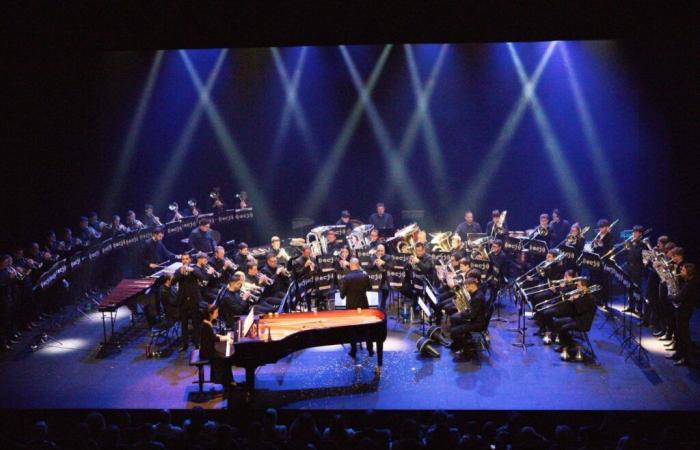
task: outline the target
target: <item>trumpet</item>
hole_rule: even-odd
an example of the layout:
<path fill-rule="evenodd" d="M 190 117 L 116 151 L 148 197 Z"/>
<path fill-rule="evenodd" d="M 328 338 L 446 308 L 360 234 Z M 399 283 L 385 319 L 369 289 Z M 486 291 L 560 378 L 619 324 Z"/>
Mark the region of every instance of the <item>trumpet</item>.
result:
<path fill-rule="evenodd" d="M 199 212 L 197 208 L 197 201 L 193 198 L 191 199 L 189 199 L 188 202 L 187 202 L 190 207 L 192 211 L 192 215 L 197 216 L 195 215 L 199 215 Z"/>
<path fill-rule="evenodd" d="M 220 272 L 216 271 L 216 269 L 212 266 L 210 264 L 206 264 L 204 267 L 206 272 L 210 275 L 215 278 L 219 278 L 223 275 Z"/>
<path fill-rule="evenodd" d="M 283 259 L 284 261 L 288 261 L 290 258 L 289 254 L 283 249 L 285 248 L 280 247 L 280 249 L 277 255 L 278 260 L 279 259 Z"/>
<path fill-rule="evenodd" d="M 264 288 L 253 283 L 245 282 L 241 286 L 240 290 L 243 295 L 247 294 L 249 297 L 249 301 L 253 302 L 258 301 L 261 295 Z"/>
<path fill-rule="evenodd" d="M 315 266 L 314 262 L 310 259 L 308 259 L 305 263 L 305 267 L 309 268 L 310 271 L 313 272 L 315 271 Z"/>
<path fill-rule="evenodd" d="M 275 280 L 273 280 L 264 274 L 260 273 L 256 273 L 256 279 L 257 279 L 259 283 L 269 286 L 273 284 Z"/>
<path fill-rule="evenodd" d="M 277 275 L 281 275 L 285 277 L 290 277 L 291 275 L 291 274 L 287 268 L 283 266 L 279 266 L 277 270 Z"/>

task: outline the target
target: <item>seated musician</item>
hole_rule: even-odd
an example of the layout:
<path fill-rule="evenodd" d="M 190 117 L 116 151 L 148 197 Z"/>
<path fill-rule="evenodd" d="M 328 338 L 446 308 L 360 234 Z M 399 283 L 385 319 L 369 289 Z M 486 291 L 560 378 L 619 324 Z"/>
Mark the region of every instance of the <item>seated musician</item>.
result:
<path fill-rule="evenodd" d="M 336 222 L 336 225 L 344 225 L 346 229 L 346 235 L 351 233 L 354 227 L 354 226 L 350 219 L 351 218 L 350 214 L 348 210 L 343 210 L 342 212 L 341 210 L 341 215 L 340 219 Z"/>
<path fill-rule="evenodd" d="M 560 243 L 566 238 L 566 234 L 569 232 L 570 226 L 569 222 L 561 217 L 560 209 L 556 208 L 551 211 L 551 220 L 549 224 L 549 228 L 550 240 L 552 246 L 556 246 Z"/>
<path fill-rule="evenodd" d="M 394 223 L 392 215 L 385 211 L 385 206 L 382 202 L 376 204 L 376 212 L 370 215 L 368 222 L 369 224 L 373 225 L 375 229 L 381 230 L 394 229 Z"/>
<path fill-rule="evenodd" d="M 598 254 L 600 256 L 606 255 L 613 247 L 613 237 L 610 231 L 610 222 L 606 219 L 601 219 L 597 221 L 598 233 L 598 237 L 594 240 L 592 245 L 594 253 Z"/>
<path fill-rule="evenodd" d="M 219 316 L 219 308 L 215 305 L 210 305 L 205 311 L 203 320 L 201 324 L 200 351 L 200 359 L 210 361 L 211 369 L 211 381 L 216 384 L 221 384 L 226 392 L 229 390 L 233 382 L 232 369 L 231 365 L 225 360 L 225 356 L 217 352 L 215 344 L 218 342 L 232 342 L 232 338 L 226 335 L 219 335 L 214 332 L 213 322 L 217 320 Z"/>
<path fill-rule="evenodd" d="M 247 267 L 248 263 L 255 260 L 249 252 L 248 244 L 244 242 L 240 242 L 238 245 L 238 250 L 233 259 L 233 261 L 238 267 L 243 269 Z"/>
<path fill-rule="evenodd" d="M 298 280 L 303 277 L 313 274 L 316 270 L 316 267 L 314 259 L 311 254 L 311 247 L 308 245 L 304 245 L 302 248 L 302 253 L 300 256 L 293 260 L 293 273 L 294 277 Z"/>
<path fill-rule="evenodd" d="M 334 230 L 329 230 L 326 234 L 326 254 L 331 255 L 335 255 L 339 254 L 342 244 L 337 240 L 337 236 Z"/>
<path fill-rule="evenodd" d="M 189 235 L 189 244 L 192 249 L 198 252 L 211 253 L 213 252 L 217 244 L 212 235 L 211 224 L 210 220 L 206 218 L 201 218 L 198 222 L 198 227 L 193 230 Z"/>
<path fill-rule="evenodd" d="M 386 271 L 391 266 L 393 259 L 391 256 L 386 254 L 385 246 L 379 243 L 376 247 L 375 254 L 370 259 L 368 269 L 376 270 L 382 273 L 382 280 L 380 284 L 380 292 L 381 296 L 380 301 L 380 308 L 384 311 L 389 293 L 388 281 L 386 275 Z"/>
<path fill-rule="evenodd" d="M 103 230 L 107 224 L 99 219 L 99 217 L 98 213 L 93 211 L 89 214 L 88 219 L 88 225 L 94 230 L 98 233 L 101 234 Z"/>
<path fill-rule="evenodd" d="M 691 340 L 690 327 L 690 320 L 693 313 L 693 309 L 698 300 L 698 289 L 695 264 L 690 263 L 686 263 L 681 265 L 679 276 L 680 291 L 677 296 L 670 299 L 675 308 L 676 332 L 676 338 L 675 353 L 666 358 L 675 360 L 674 365 L 687 365 L 693 352 L 693 345 Z"/>
<path fill-rule="evenodd" d="M 145 225 L 141 221 L 136 218 L 136 213 L 132 210 L 127 210 L 125 225 L 129 231 L 133 231 L 145 228 Z"/>
<path fill-rule="evenodd" d="M 482 233 L 482 229 L 480 224 L 474 220 L 472 211 L 467 210 L 464 215 L 464 222 L 460 223 L 456 228 L 454 232 L 454 235 L 459 237 L 462 242 L 466 242 L 468 238 L 468 234 Z"/>
<path fill-rule="evenodd" d="M 577 289 L 567 294 L 567 301 L 571 302 L 573 306 L 571 315 L 566 317 L 555 317 L 552 322 L 552 329 L 559 335 L 560 346 L 555 350 L 562 353 L 562 359 L 568 361 L 571 359 L 569 349 L 573 344 L 573 339 L 570 333 L 575 330 L 589 330 L 595 316 L 596 308 L 595 301 L 592 294 L 589 291 L 589 281 L 585 278 L 581 278 L 577 283 Z"/>
<path fill-rule="evenodd" d="M 345 272 L 349 271 L 350 250 L 346 245 L 340 248 L 338 256 L 334 262 L 334 269 L 338 272 Z"/>
<path fill-rule="evenodd" d="M 491 212 L 492 219 L 487 223 L 486 228 L 486 233 L 490 236 L 495 237 L 501 239 L 505 238 L 508 234 L 507 226 L 505 220 L 501 224 L 501 212 L 496 209 Z"/>
<path fill-rule="evenodd" d="M 258 302 L 259 309 L 265 309 L 265 312 L 269 312 L 276 309 L 282 302 L 283 293 L 275 292 L 269 289 L 274 283 L 274 280 L 259 272 L 257 262 L 252 262 L 252 261 L 247 264 L 246 269 L 245 282 L 251 285 L 255 285 L 261 288 L 262 292 Z"/>
<path fill-rule="evenodd" d="M 62 241 L 62 251 L 58 250 L 62 257 L 68 256 L 78 251 L 82 243 L 78 238 L 73 236 L 71 228 L 64 228 L 63 232 Z"/>
<path fill-rule="evenodd" d="M 500 287 L 504 283 L 506 278 L 510 275 L 510 261 L 509 259 L 503 250 L 503 242 L 499 239 L 494 239 L 491 243 L 491 248 L 489 258 L 492 267 L 492 271 L 491 275 L 496 287 Z"/>
<path fill-rule="evenodd" d="M 197 277 L 201 292 L 201 299 L 208 303 L 212 303 L 216 297 L 216 290 L 212 289 L 217 279 L 221 278 L 221 273 L 219 273 L 210 265 L 208 256 L 204 252 L 200 252 L 195 255 L 195 265 L 193 268 L 194 272 Z"/>
<path fill-rule="evenodd" d="M 173 253 L 166 248 L 163 242 L 164 233 L 162 228 L 158 227 L 153 229 L 151 239 L 148 240 L 145 245 L 143 255 L 144 266 L 151 271 L 161 268 L 162 264 L 169 261 L 181 257 Z"/>
<path fill-rule="evenodd" d="M 369 249 L 374 249 L 379 245 L 381 244 L 380 235 L 378 230 L 374 228 L 370 231 L 369 236 L 370 241 L 369 245 Z"/>
<path fill-rule="evenodd" d="M 458 261 L 467 256 L 467 252 L 464 246 L 461 237 L 457 234 L 452 235 L 450 240 L 451 244 L 451 255 Z"/>
<path fill-rule="evenodd" d="M 209 257 L 208 264 L 213 268 L 216 273 L 220 274 L 220 276 L 211 280 L 210 281 L 210 287 L 217 290 L 225 284 L 231 277 L 236 268 L 233 262 L 225 256 L 225 250 L 223 246 L 217 246 L 213 255 Z"/>
<path fill-rule="evenodd" d="M 541 213 L 539 217 L 539 224 L 534 230 L 531 236 L 532 239 L 536 239 L 545 242 L 548 246 L 552 246 L 551 240 L 551 236 L 549 232 L 549 222 L 550 224 L 549 214 L 545 213 Z"/>
<path fill-rule="evenodd" d="M 573 247 L 576 253 L 576 258 L 580 255 L 584 248 L 585 244 L 585 239 L 582 235 L 582 231 L 581 227 L 579 223 L 574 223 L 571 227 L 567 236 L 566 237 L 565 245 Z"/>
<path fill-rule="evenodd" d="M 563 278 L 556 284 L 550 283 L 553 281 L 558 281 L 558 279 L 552 279 L 542 284 L 542 292 L 536 293 L 530 296 L 531 302 L 537 310 L 537 305 L 542 305 L 541 310 L 535 312 L 534 319 L 539 328 L 535 335 L 542 336 L 552 331 L 552 322 L 555 317 L 565 317 L 573 315 L 573 306 L 571 302 L 560 302 L 551 307 L 547 306 L 554 300 L 559 298 L 562 293 L 566 293 L 576 289 L 574 282 L 576 276 L 576 272 L 570 269 L 565 272 Z M 551 337 L 544 341 L 545 345 L 549 345 L 551 342 Z"/>
<path fill-rule="evenodd" d="M 265 288 L 262 296 L 269 297 L 282 298 L 285 294 L 289 286 L 289 273 L 285 267 L 279 263 L 279 258 L 272 252 L 267 254 L 265 263 L 259 272 L 274 282 Z"/>
<path fill-rule="evenodd" d="M 277 236 L 272 236 L 271 241 L 271 252 L 277 257 L 277 262 L 281 265 L 286 266 L 290 260 L 290 256 L 286 251 L 281 245 L 281 239 Z"/>
<path fill-rule="evenodd" d="M 220 315 L 227 329 L 235 328 L 236 323 L 240 316 L 244 316 L 248 314 L 252 305 L 251 293 L 241 291 L 245 277 L 244 272 L 235 272 L 232 277 L 228 281 L 224 290 L 220 294 L 218 303 L 220 307 Z"/>
<path fill-rule="evenodd" d="M 105 226 L 103 234 L 103 238 L 110 238 L 128 232 L 127 227 L 121 223 L 120 215 L 113 215 L 110 223 Z"/>
<path fill-rule="evenodd" d="M 370 281 L 368 276 L 360 267 L 359 260 L 354 257 L 349 260 L 350 271 L 344 278 L 341 288 L 341 297 L 346 299 L 346 309 L 351 310 L 361 308 L 369 308 L 366 292 L 371 289 Z M 349 354 L 353 359 L 356 357 L 357 347 L 355 342 L 350 342 L 351 350 Z M 373 343 L 370 341 L 365 343 L 370 357 L 374 355 Z"/>
<path fill-rule="evenodd" d="M 102 234 L 98 232 L 89 225 L 89 219 L 86 217 L 81 217 L 77 234 L 78 239 L 80 239 L 83 245 L 83 246 L 87 246 L 98 241 Z"/>
<path fill-rule="evenodd" d="M 468 309 L 459 313 L 455 313 L 450 316 L 451 325 L 450 332 L 452 341 L 451 349 L 456 351 L 457 355 L 462 355 L 472 350 L 473 340 L 470 333 L 484 330 L 486 326 L 487 307 L 485 298 L 483 294 L 479 289 L 479 282 L 476 278 L 468 277 L 464 282 L 465 287 L 470 296 L 469 307 Z"/>

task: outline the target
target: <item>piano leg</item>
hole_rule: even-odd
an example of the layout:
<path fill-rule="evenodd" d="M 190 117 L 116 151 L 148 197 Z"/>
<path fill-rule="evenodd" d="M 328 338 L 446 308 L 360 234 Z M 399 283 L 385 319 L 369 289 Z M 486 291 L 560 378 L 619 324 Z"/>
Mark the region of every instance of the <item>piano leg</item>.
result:
<path fill-rule="evenodd" d="M 377 363 L 381 368 L 383 361 L 383 342 L 378 342 L 376 343 L 377 347 Z"/>
<path fill-rule="evenodd" d="M 245 383 L 246 381 L 246 393 L 248 397 L 252 396 L 255 388 L 255 371 L 256 367 L 250 366 L 245 368 L 246 378 Z"/>

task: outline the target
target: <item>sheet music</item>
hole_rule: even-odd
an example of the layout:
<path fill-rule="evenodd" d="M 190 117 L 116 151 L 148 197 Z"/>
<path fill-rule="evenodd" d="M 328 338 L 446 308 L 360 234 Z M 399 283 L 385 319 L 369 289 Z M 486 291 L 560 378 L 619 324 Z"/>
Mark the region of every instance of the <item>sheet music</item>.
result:
<path fill-rule="evenodd" d="M 242 337 L 246 336 L 250 330 L 254 322 L 255 317 L 254 310 L 255 309 L 251 309 L 251 310 L 244 320 L 243 327 Z"/>
<path fill-rule="evenodd" d="M 418 304 L 421 309 L 425 315 L 429 318 L 431 317 L 431 312 L 427 305 L 424 302 L 421 296 L 418 299 Z"/>

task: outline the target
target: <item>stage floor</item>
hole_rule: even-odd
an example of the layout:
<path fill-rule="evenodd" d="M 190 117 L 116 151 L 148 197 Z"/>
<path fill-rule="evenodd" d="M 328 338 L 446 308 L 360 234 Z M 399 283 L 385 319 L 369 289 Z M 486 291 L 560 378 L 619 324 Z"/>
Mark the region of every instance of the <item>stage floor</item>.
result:
<path fill-rule="evenodd" d="M 365 350 L 359 353 L 356 364 L 347 355 L 348 346 L 332 346 L 303 350 L 257 372 L 255 405 L 299 409 L 402 409 L 591 410 L 692 410 L 700 408 L 700 370 L 696 367 L 674 367 L 666 358 L 661 343 L 647 333 L 644 341 L 651 363 L 646 367 L 620 353 L 620 338 L 612 335 L 612 323 L 599 311 L 589 336 L 601 365 L 562 362 L 556 353 L 528 332 L 527 341 L 534 344 L 525 351 L 512 345 L 518 335 L 509 330 L 515 326 L 516 310 L 509 300 L 502 315 L 511 322 L 491 322 L 491 356 L 484 352 L 479 360 L 456 362 L 448 349 L 440 347 L 441 357 L 436 359 L 421 357 L 414 349 L 420 327 L 399 324 L 391 317 L 381 377 L 375 377 L 374 365 L 377 358 L 369 358 Z M 104 356 L 98 355 L 98 344 L 102 337 L 102 323 L 96 311 L 62 326 L 52 337 L 56 339 L 35 352 L 29 352 L 30 337 L 25 337 L 14 353 L 4 355 L 0 364 L 0 395 L 3 408 L 188 408 L 198 405 L 209 408 L 223 408 L 227 403 L 214 390 L 220 386 L 205 385 L 206 396 L 197 396 L 196 370 L 188 366 L 189 354 L 177 353 L 158 359 L 146 359 L 145 354 L 148 334 L 144 324 L 129 325 L 128 309 L 122 307 L 118 316 L 118 327 L 123 330 L 127 341 L 121 350 Z M 699 341 L 700 314 L 695 313 L 691 327 L 695 341 Z M 239 381 L 244 378 L 241 370 L 233 373 Z M 242 402 L 242 396 L 236 395 L 234 403 Z"/>

